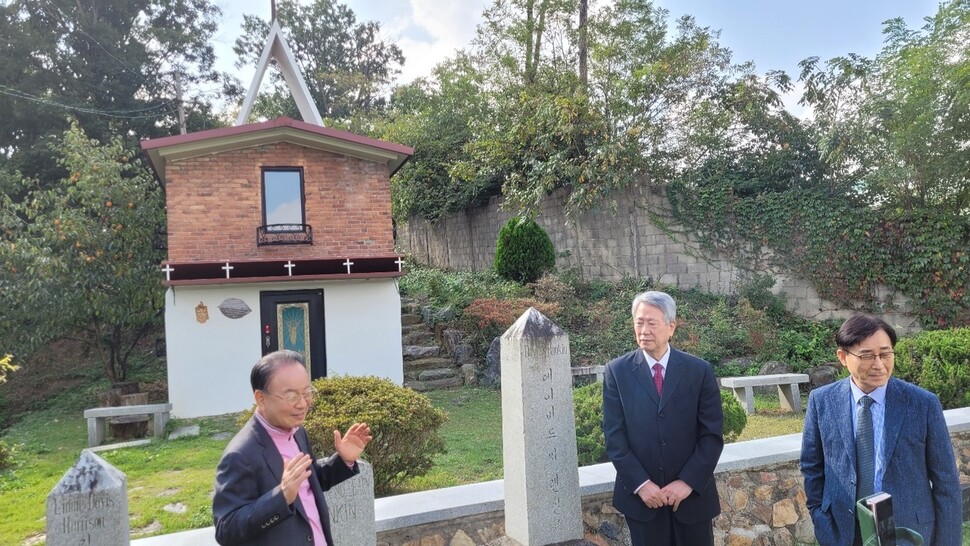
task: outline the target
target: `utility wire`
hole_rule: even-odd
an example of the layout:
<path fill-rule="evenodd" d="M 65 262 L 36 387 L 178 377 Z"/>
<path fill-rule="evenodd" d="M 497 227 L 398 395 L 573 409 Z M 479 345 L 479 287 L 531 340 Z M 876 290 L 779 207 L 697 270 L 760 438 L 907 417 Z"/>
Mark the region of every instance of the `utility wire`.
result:
<path fill-rule="evenodd" d="M 166 101 L 160 104 L 140 109 L 109 111 L 66 104 L 29 94 L 7 86 L 0 83 L 0 94 L 22 99 L 54 107 L 78 112 L 122 119 L 157 118 L 172 114 L 173 101 Z M 156 110 L 164 110 L 152 114 L 132 115 Z"/>

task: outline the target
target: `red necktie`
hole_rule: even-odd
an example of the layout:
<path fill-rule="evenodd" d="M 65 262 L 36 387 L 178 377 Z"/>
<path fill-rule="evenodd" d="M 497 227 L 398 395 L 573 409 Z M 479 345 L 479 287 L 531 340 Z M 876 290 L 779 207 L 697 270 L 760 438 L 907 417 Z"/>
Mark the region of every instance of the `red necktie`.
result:
<path fill-rule="evenodd" d="M 663 366 L 659 363 L 655 363 L 652 368 L 654 372 L 653 377 L 654 382 L 658 395 L 662 396 L 663 384 Z"/>

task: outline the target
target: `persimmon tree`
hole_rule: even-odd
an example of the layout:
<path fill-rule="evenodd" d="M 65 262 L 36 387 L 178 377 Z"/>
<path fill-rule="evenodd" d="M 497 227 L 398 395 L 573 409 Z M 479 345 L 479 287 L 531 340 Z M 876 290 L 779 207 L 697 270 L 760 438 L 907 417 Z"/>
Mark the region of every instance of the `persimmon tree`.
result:
<path fill-rule="evenodd" d="M 159 323 L 164 299 L 157 266 L 165 256 L 155 243 L 164 221 L 164 200 L 161 188 L 136 156 L 117 139 L 104 144 L 88 138 L 75 121 L 58 142 L 59 163 L 69 175 L 51 186 L 21 176 L 18 180 L 25 198 L 16 203 L 4 194 L 0 219 L 0 309 L 0 342 L 21 359 L 49 341 L 67 336 L 81 340 L 99 357 L 109 382 L 125 381 L 130 369 L 130 357 L 137 344 Z"/>

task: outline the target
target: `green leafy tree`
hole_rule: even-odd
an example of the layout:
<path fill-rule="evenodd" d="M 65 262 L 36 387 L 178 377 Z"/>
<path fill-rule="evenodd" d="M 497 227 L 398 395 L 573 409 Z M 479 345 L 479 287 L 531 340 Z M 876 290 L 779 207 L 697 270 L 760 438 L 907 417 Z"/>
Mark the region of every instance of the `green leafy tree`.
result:
<path fill-rule="evenodd" d="M 482 92 L 482 74 L 474 68 L 472 61 L 467 55 L 460 53 L 453 58 L 438 65 L 429 80 L 421 79 L 397 88 L 392 97 L 391 106 L 379 131 L 381 138 L 415 147 L 415 154 L 392 179 L 393 214 L 398 222 L 405 221 L 413 214 L 433 221 L 445 215 L 460 211 L 471 205 L 487 201 L 488 197 L 500 193 L 501 181 L 496 178 L 461 179 L 453 174 L 455 167 L 469 156 L 465 149 L 474 138 L 472 126 L 478 120 L 488 117 L 489 108 Z"/>
<path fill-rule="evenodd" d="M 89 0 L 81 3 L 64 0 L 8 0 L 0 3 L 0 32 L 5 47 L 0 48 L 0 122 L 0 163 L 44 184 L 52 184 L 66 175 L 56 160 L 61 133 L 68 128 L 66 117 L 72 114 L 93 138 L 106 142 L 118 134 L 132 147 L 139 139 L 171 134 L 178 128 L 176 79 L 185 89 L 183 102 L 189 128 L 213 125 L 208 97 L 200 86 L 217 84 L 212 43 L 220 10 L 209 0 Z"/>
<path fill-rule="evenodd" d="M 856 181 L 855 189 L 874 203 L 885 203 L 903 210 L 924 207 L 937 207 L 965 216 L 970 212 L 970 107 L 970 61 L 967 45 L 970 22 L 970 0 L 953 0 L 941 4 L 937 13 L 919 30 L 908 29 L 901 17 L 885 22 L 883 50 L 872 59 L 850 54 L 832 59 L 820 66 L 818 58 L 803 60 L 801 78 L 805 85 L 803 102 L 813 107 L 824 157 L 840 175 Z"/>
<path fill-rule="evenodd" d="M 137 343 L 159 324 L 163 303 L 163 292 L 157 267 L 165 255 L 155 247 L 155 239 L 164 223 L 164 197 L 152 175 L 117 138 L 106 144 L 89 139 L 75 122 L 59 142 L 59 164 L 70 174 L 47 189 L 31 179 L 22 179 L 25 200 L 16 204 L 6 195 L 2 207 L 9 212 L 1 216 L 0 273 L 0 341 L 19 355 L 27 355 L 49 341 L 67 335 L 78 335 L 98 355 L 110 382 L 125 381 L 130 367 L 130 357 Z"/>
<path fill-rule="evenodd" d="M 309 90 L 322 116 L 333 120 L 344 121 L 356 116 L 369 114 L 385 105 L 387 88 L 404 63 L 404 56 L 397 45 L 380 38 L 381 27 L 376 21 L 358 22 L 355 13 L 345 5 L 333 0 L 318 0 L 306 5 L 290 0 L 280 0 L 277 5 L 276 17 L 287 36 L 287 41 L 306 79 Z M 240 57 L 237 67 L 258 62 L 270 28 L 270 23 L 252 15 L 244 15 L 242 36 L 235 41 L 234 52 Z M 279 73 L 272 71 L 273 93 L 259 97 L 254 109 L 255 115 L 271 118 L 283 115 L 299 118 L 298 110 Z"/>

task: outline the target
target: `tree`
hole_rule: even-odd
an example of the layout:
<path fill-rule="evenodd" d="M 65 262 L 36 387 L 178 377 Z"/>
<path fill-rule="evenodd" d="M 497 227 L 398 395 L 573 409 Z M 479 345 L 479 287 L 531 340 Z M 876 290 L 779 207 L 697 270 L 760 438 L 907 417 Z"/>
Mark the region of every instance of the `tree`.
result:
<path fill-rule="evenodd" d="M 135 347 L 159 322 L 163 305 L 163 290 L 159 281 L 158 265 L 165 255 L 155 247 L 155 238 L 164 222 L 164 197 L 152 175 L 117 138 L 104 145 L 87 138 L 75 120 L 59 142 L 59 164 L 70 174 L 48 188 L 31 179 L 20 179 L 25 199 L 18 203 L 3 195 L 5 213 L 0 218 L 0 264 L 0 309 L 0 342 L 19 355 L 27 355 L 42 345 L 65 334 L 76 335 L 98 354 L 110 382 L 125 381 L 130 367 L 130 357 Z"/>
<path fill-rule="evenodd" d="M 485 202 L 489 197 L 500 193 L 501 181 L 494 178 L 461 179 L 453 174 L 455 167 L 469 156 L 465 149 L 474 137 L 471 126 L 489 117 L 490 107 L 482 92 L 482 74 L 475 69 L 470 58 L 459 52 L 455 57 L 437 65 L 430 80 L 420 79 L 395 89 L 390 106 L 378 131 L 381 138 L 415 147 L 415 154 L 391 180 L 394 216 L 397 221 L 406 221 L 409 216 L 416 215 L 434 221 L 445 215 L 457 212 L 473 204 Z"/>
<path fill-rule="evenodd" d="M 306 6 L 292 0 L 279 0 L 276 16 L 287 37 L 287 41 L 306 79 L 311 95 L 323 117 L 343 122 L 357 115 L 366 115 L 384 106 L 386 89 L 400 70 L 405 58 L 399 47 L 380 38 L 380 25 L 376 22 L 358 22 L 355 13 L 345 5 L 333 0 L 317 0 Z M 234 51 L 240 58 L 236 68 L 259 61 L 271 24 L 253 15 L 245 15 L 243 26 L 243 35 L 235 41 Z M 280 74 L 274 72 L 270 77 L 275 89 L 270 96 L 260 96 L 254 108 L 255 115 L 270 118 L 284 115 L 299 118 L 298 111 Z"/>
<path fill-rule="evenodd" d="M 64 0 L 9 0 L 0 2 L 0 32 L 4 46 L 0 51 L 0 136 L 0 163 L 46 185 L 66 175 L 54 159 L 61 133 L 67 128 L 66 115 L 73 115 L 94 138 L 106 141 L 119 134 L 131 146 L 142 138 L 171 134 L 177 130 L 175 74 L 189 90 L 217 82 L 212 41 L 220 11 L 208 0 L 90 0 L 83 2 Z M 205 94 L 188 91 L 184 103 L 189 125 L 214 123 Z"/>
<path fill-rule="evenodd" d="M 967 47 L 970 31 L 970 0 L 952 0 L 940 5 L 938 12 L 919 30 L 908 29 L 901 18 L 885 22 L 884 33 L 886 37 L 882 51 L 873 59 L 851 54 L 831 59 L 820 67 L 818 57 L 803 60 L 801 78 L 805 85 L 804 103 L 813 106 L 822 152 L 834 171 L 855 181 L 855 191 L 863 195 L 872 203 L 886 204 L 903 210 L 936 206 L 963 216 L 970 212 L 970 84 L 970 58 Z"/>

